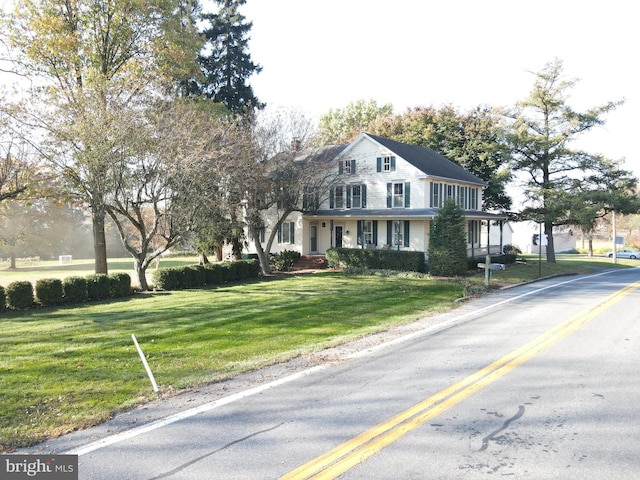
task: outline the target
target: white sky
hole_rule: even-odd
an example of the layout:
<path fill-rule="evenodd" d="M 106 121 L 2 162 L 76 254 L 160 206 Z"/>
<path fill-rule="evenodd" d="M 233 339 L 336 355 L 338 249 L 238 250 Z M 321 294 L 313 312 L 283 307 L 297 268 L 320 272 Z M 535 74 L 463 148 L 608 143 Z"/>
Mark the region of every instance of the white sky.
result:
<path fill-rule="evenodd" d="M 263 71 L 250 79 L 255 95 L 270 107 L 292 107 L 318 117 L 332 108 L 343 108 L 351 101 L 374 99 L 380 104 L 391 103 L 399 114 L 409 107 L 451 104 L 464 111 L 479 105 L 510 106 L 527 96 L 534 84 L 533 73 L 555 58 L 563 60 L 565 76 L 582 80 L 573 90 L 569 104 L 579 110 L 614 100 L 625 99 L 625 104 L 604 118 L 607 124 L 587 134 L 579 145 L 593 153 L 601 153 L 613 159 L 626 158 L 626 168 L 640 171 L 640 161 L 635 142 L 637 117 L 640 112 L 640 30 L 633 0 L 417 0 L 248 0 L 240 10 L 253 24 L 249 49 L 253 61 L 263 66 Z M 12 82 L 16 79 L 0 75 L 0 83 Z M 0 0 L 5 9 L 10 0 Z"/>
<path fill-rule="evenodd" d="M 581 146 L 593 153 L 601 153 L 615 159 L 626 158 L 626 168 L 637 170 L 640 164 L 635 141 L 637 116 L 640 111 L 640 72 L 639 63 L 640 32 L 633 1 L 552 0 L 321 0 L 248 0 L 240 11 L 253 25 L 249 50 L 253 60 L 263 66 L 263 71 L 249 80 L 257 97 L 272 107 L 294 107 L 318 116 L 333 108 L 342 108 L 352 101 L 374 99 L 380 104 L 391 103 L 399 114 L 409 107 L 451 104 L 464 111 L 479 105 L 510 106 L 527 96 L 533 86 L 534 73 L 556 57 L 563 60 L 565 77 L 581 79 L 572 91 L 569 104 L 579 111 L 608 101 L 626 99 L 625 104 L 606 117 L 606 125 L 588 134 Z"/>

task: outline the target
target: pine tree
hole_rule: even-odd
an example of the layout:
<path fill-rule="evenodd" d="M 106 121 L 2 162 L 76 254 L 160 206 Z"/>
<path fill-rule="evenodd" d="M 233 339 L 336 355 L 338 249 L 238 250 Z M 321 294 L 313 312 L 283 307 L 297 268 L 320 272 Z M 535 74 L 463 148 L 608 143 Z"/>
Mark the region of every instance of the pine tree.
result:
<path fill-rule="evenodd" d="M 264 104 L 257 99 L 247 81 L 250 76 L 262 70 L 262 66 L 255 64 L 247 50 L 249 38 L 248 34 L 252 27 L 252 22 L 246 22 L 245 17 L 238 12 L 238 7 L 245 4 L 247 0 L 215 0 L 220 8 L 218 14 L 203 14 L 202 18 L 210 22 L 210 27 L 203 32 L 206 38 L 204 53 L 198 56 L 204 79 L 196 83 L 192 82 L 189 88 L 189 94 L 199 94 L 211 99 L 215 102 L 224 104 L 231 112 L 240 113 L 264 108 Z"/>
<path fill-rule="evenodd" d="M 461 207 L 452 200 L 447 200 L 432 223 L 429 245 L 429 270 L 432 275 L 441 276 L 454 276 L 464 274 L 467 269 L 467 257 L 465 233 L 465 217 Z"/>

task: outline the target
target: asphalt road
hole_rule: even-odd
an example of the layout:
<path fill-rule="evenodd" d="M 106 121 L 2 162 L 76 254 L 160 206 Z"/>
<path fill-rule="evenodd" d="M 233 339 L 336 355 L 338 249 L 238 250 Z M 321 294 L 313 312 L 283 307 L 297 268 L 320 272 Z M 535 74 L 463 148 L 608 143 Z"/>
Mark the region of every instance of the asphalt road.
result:
<path fill-rule="evenodd" d="M 307 369 L 291 367 L 291 374 L 278 373 L 253 382 L 229 384 L 226 395 L 219 392 L 208 402 L 193 396 L 193 404 L 164 403 L 168 419 L 157 416 L 130 428 L 122 424 L 84 432 L 54 445 L 71 447 L 64 452 L 79 454 L 79 478 L 100 480 L 333 478 L 356 479 L 471 479 L 500 477 L 542 479 L 640 479 L 640 424 L 638 374 L 640 355 L 640 270 L 636 268 L 583 277 L 564 277 L 507 290 L 477 300 L 429 322 L 429 327 L 404 331 L 406 335 L 360 350 L 334 354 L 333 361 Z"/>

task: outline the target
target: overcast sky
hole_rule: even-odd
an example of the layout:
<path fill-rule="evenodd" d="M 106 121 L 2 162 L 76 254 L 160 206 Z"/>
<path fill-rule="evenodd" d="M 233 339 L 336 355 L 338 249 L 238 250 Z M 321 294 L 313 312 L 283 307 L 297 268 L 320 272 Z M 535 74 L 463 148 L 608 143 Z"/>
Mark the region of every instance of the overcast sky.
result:
<path fill-rule="evenodd" d="M 408 107 L 451 104 L 464 111 L 479 105 L 511 106 L 528 95 L 535 80 L 531 72 L 540 71 L 545 64 L 559 57 L 564 63 L 566 77 L 580 79 L 568 103 L 576 109 L 583 109 L 613 100 L 625 99 L 626 103 L 606 117 L 607 125 L 588 135 L 583 144 L 593 153 L 602 153 L 612 158 L 626 158 L 626 166 L 637 171 L 640 166 L 636 136 L 636 120 L 640 104 L 640 77 L 637 51 L 640 44 L 640 30 L 632 1 L 554 0 L 388 0 L 249 0 L 240 10 L 253 24 L 249 49 L 253 60 L 263 66 L 263 72 L 250 79 L 255 95 L 270 106 L 296 107 L 316 116 L 359 99 L 374 99 L 380 104 L 391 103 L 399 113 Z"/>
<path fill-rule="evenodd" d="M 527 96 L 535 82 L 532 73 L 541 69 L 556 58 L 563 60 L 565 76 L 581 80 L 573 90 L 569 104 L 577 109 L 583 109 L 613 100 L 625 99 L 625 104 L 606 117 L 606 125 L 588 133 L 580 146 L 615 159 L 626 158 L 626 167 L 640 172 L 640 157 L 637 145 L 637 117 L 640 110 L 640 67 L 639 63 L 640 29 L 632 0 L 417 0 L 249 0 L 240 10 L 253 23 L 249 48 L 253 61 L 263 66 L 263 71 L 249 80 L 257 97 L 271 107 L 292 107 L 318 117 L 332 108 L 343 108 L 351 101 L 374 99 L 380 104 L 391 103 L 399 114 L 409 107 L 451 104 L 464 111 L 479 105 L 510 106 Z M 0 0 L 4 8 L 9 0 Z M 0 75 L 3 84 L 7 77 Z"/>

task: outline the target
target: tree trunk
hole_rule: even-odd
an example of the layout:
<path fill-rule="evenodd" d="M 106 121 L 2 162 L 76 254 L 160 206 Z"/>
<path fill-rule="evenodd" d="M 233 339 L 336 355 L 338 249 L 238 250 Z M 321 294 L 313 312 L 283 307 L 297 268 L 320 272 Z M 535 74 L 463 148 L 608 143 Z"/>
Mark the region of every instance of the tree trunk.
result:
<path fill-rule="evenodd" d="M 214 249 L 217 261 L 220 262 L 223 260 L 223 245 L 222 243 L 218 245 L 216 245 Z"/>
<path fill-rule="evenodd" d="M 200 253 L 199 258 L 199 265 L 205 265 L 210 263 L 208 258 L 205 253 Z"/>
<path fill-rule="evenodd" d="M 144 262 L 140 262 L 137 258 L 134 261 L 136 276 L 137 274 L 138 283 L 141 291 L 148 291 L 149 288 L 146 277 L 146 265 Z"/>
<path fill-rule="evenodd" d="M 10 269 L 14 270 L 17 268 L 16 265 L 16 256 L 14 252 L 11 252 L 10 255 Z"/>
<path fill-rule="evenodd" d="M 267 252 L 265 252 L 259 239 L 260 238 L 259 234 L 254 234 L 254 241 L 258 257 L 262 271 L 264 275 L 268 275 L 272 274 L 272 272 L 269 261 Z"/>
<path fill-rule="evenodd" d="M 548 243 L 546 247 L 546 257 L 547 263 L 556 263 L 556 259 L 554 247 L 553 230 L 553 226 L 552 222 L 545 222 L 544 227 L 544 232 L 547 236 Z"/>
<path fill-rule="evenodd" d="M 108 274 L 106 243 L 105 226 L 105 217 L 106 215 L 104 211 L 101 207 L 94 207 L 92 210 L 92 221 L 94 245 L 95 271 L 96 274 Z"/>

